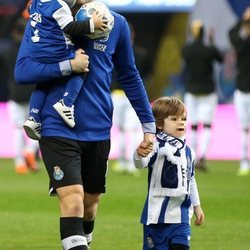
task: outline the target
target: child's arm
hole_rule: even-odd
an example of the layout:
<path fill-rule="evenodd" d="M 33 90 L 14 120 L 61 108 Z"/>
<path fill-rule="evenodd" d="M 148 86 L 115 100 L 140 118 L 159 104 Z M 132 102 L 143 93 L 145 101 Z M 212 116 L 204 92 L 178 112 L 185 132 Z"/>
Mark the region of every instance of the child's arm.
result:
<path fill-rule="evenodd" d="M 190 194 L 191 202 L 194 208 L 194 213 L 196 217 L 195 224 L 196 225 L 198 226 L 203 224 L 204 222 L 204 214 L 200 205 L 200 200 L 197 185 L 196 181 L 194 176 L 192 176 L 190 182 Z"/>
<path fill-rule="evenodd" d="M 102 31 L 104 31 L 107 27 L 106 21 L 105 21 L 101 15 L 98 15 L 96 11 L 93 14 L 92 18 L 86 21 L 73 21 L 67 24 L 63 29 L 64 33 L 69 35 L 72 36 L 79 36 L 85 34 L 93 33 L 98 29 Z"/>

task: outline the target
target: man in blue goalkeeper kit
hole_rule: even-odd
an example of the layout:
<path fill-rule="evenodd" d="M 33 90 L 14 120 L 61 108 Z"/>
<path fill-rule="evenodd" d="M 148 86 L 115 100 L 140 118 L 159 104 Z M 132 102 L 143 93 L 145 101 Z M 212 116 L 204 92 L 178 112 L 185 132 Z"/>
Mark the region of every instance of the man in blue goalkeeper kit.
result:
<path fill-rule="evenodd" d="M 24 41 L 20 48 L 15 71 L 16 81 L 22 84 L 32 84 L 35 76 L 41 84 L 50 85 L 50 90 L 47 96 L 45 104 L 41 114 L 42 126 L 40 145 L 43 158 L 50 180 L 52 191 L 56 191 L 59 198 L 60 210 L 60 230 L 63 249 L 78 249 L 83 250 L 87 249 L 87 244 L 91 241 L 97 209 L 101 193 L 105 193 L 106 187 L 107 162 L 110 149 L 110 133 L 112 122 L 113 107 L 110 90 L 112 72 L 115 66 L 117 73 L 117 79 L 121 84 L 126 94 L 137 114 L 141 123 L 144 134 L 144 138 L 140 145 L 144 154 L 151 152 L 155 136 L 155 122 L 147 95 L 142 80 L 136 67 L 130 39 L 130 33 L 127 21 L 124 17 L 114 12 L 110 12 L 114 17 L 114 26 L 108 37 L 98 40 L 90 40 L 83 37 L 76 42 L 80 48 L 83 43 L 86 52 L 89 57 L 89 71 L 75 103 L 75 117 L 76 123 L 75 128 L 71 128 L 58 118 L 56 113 L 52 106 L 55 99 L 59 99 L 64 93 L 64 84 L 68 77 L 61 78 L 71 72 L 69 61 L 63 61 L 59 63 L 49 64 L 39 63 L 29 58 L 29 47 Z M 27 29 L 23 40 L 29 39 Z"/>
<path fill-rule="evenodd" d="M 60 61 L 74 57 L 75 52 L 75 48 L 71 38 L 72 37 L 90 33 L 94 33 L 95 30 L 99 29 L 104 31 L 107 26 L 101 16 L 98 16 L 96 12 L 94 12 L 93 17 L 85 21 L 75 22 L 70 9 L 78 1 L 74 0 L 59 0 L 51 1 L 33 0 L 29 9 L 30 18 L 27 27 L 30 34 L 30 39 L 28 40 L 31 58 L 39 62 L 51 63 Z M 83 84 L 82 75 L 73 74 L 67 83 L 63 96 L 58 100 L 56 100 L 53 106 L 58 113 L 70 127 L 75 127 L 74 114 L 74 103 Z M 32 94 L 30 100 L 30 116 L 23 126 L 26 133 L 30 138 L 39 140 L 41 136 L 40 132 L 41 128 L 40 113 L 44 105 L 48 88 L 38 85 L 36 89 Z M 33 79 L 34 83 L 38 79 Z"/>

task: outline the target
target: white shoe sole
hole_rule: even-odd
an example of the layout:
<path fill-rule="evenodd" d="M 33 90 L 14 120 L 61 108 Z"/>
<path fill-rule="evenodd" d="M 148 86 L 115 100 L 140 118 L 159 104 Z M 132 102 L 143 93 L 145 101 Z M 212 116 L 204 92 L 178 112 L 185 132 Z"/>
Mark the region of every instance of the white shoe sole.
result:
<path fill-rule="evenodd" d="M 35 131 L 33 129 L 31 126 L 30 127 L 26 121 L 24 125 L 23 126 L 23 127 L 27 136 L 32 139 L 35 140 L 39 140 L 41 139 L 41 135 Z"/>

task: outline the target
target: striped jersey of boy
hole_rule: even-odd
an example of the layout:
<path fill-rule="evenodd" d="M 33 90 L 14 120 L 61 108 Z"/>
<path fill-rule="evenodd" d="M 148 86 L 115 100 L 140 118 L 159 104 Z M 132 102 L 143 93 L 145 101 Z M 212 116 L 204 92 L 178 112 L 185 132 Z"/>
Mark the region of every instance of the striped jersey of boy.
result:
<path fill-rule="evenodd" d="M 144 226 L 144 236 L 143 249 L 178 249 L 180 250 L 189 249 L 191 232 L 190 231 L 190 222 L 194 211 L 196 217 L 195 224 L 200 226 L 204 220 L 204 215 L 200 205 L 199 195 L 194 172 L 194 167 L 195 157 L 194 152 L 186 143 L 185 137 L 186 127 L 186 110 L 184 105 L 181 101 L 174 97 L 163 97 L 156 100 L 153 105 L 153 113 L 155 117 L 157 129 L 156 141 L 153 150 L 148 156 L 144 157 L 140 156 L 140 150 L 137 149 L 134 155 L 134 160 L 136 168 L 148 168 L 148 193 L 143 210 L 141 218 L 141 222 Z"/>

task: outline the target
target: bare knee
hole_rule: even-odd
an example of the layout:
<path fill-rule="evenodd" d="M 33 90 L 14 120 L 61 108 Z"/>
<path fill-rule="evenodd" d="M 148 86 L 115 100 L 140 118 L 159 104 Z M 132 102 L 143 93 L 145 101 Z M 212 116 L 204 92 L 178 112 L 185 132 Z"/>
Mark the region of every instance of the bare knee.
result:
<path fill-rule="evenodd" d="M 73 185 L 69 186 L 63 187 L 57 189 L 57 193 L 59 197 L 60 205 L 61 217 L 83 217 L 83 189 L 81 185 Z"/>

